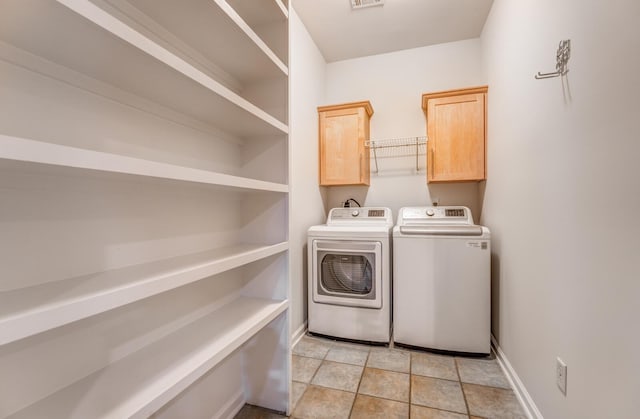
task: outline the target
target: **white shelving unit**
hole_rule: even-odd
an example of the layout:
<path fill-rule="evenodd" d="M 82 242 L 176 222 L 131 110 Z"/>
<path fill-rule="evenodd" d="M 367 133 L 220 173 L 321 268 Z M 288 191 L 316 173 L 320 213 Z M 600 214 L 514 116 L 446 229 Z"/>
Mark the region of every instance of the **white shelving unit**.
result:
<path fill-rule="evenodd" d="M 277 0 L 7 0 L 0 5 L 0 85 L 0 192 L 3 196 L 0 223 L 0 365 L 0 418 L 230 417 L 247 402 L 282 411 L 288 411 L 290 373 L 288 239 L 288 2 Z"/>
<path fill-rule="evenodd" d="M 88 418 L 147 418 L 212 368 L 287 309 L 287 303 L 253 298 L 239 298 L 221 308 L 157 342 L 138 351 L 96 372 L 10 417 L 30 419 L 59 417 L 83 419 Z"/>

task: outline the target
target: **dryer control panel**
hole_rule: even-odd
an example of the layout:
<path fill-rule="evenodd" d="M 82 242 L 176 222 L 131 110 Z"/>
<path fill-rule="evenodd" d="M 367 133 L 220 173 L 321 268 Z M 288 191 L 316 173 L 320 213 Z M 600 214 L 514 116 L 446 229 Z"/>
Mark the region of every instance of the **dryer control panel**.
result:
<path fill-rule="evenodd" d="M 379 223 L 384 225 L 389 224 L 393 225 L 393 219 L 391 211 L 389 208 L 381 207 L 352 207 L 348 208 L 335 208 L 331 209 L 327 222 L 328 225 L 351 223 L 357 224 L 362 223 Z"/>

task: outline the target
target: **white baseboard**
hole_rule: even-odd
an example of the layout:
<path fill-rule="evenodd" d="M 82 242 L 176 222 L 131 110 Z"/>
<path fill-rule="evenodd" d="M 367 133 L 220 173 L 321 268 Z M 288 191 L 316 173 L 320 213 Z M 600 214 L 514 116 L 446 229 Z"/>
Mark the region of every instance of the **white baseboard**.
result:
<path fill-rule="evenodd" d="M 291 341 L 291 347 L 293 348 L 305 334 L 307 330 L 308 322 L 306 321 L 292 334 Z"/>
<path fill-rule="evenodd" d="M 522 407 L 529 419 L 544 419 L 516 372 L 512 366 L 493 335 L 492 334 L 491 339 L 493 348 L 496 354 L 496 358 L 498 363 L 501 367 L 510 383 Z"/>
<path fill-rule="evenodd" d="M 237 413 L 242 409 L 245 403 L 245 397 L 243 391 L 239 391 L 211 418 L 214 419 L 230 419 L 234 418 Z"/>

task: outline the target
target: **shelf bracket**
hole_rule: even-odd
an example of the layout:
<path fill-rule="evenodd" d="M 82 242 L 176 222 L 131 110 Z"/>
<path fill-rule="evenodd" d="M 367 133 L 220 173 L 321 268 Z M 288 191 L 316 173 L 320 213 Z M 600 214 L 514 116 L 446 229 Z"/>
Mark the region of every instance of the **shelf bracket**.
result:
<path fill-rule="evenodd" d="M 420 171 L 419 170 L 419 161 L 418 157 L 419 153 L 419 139 L 417 136 L 415 139 L 415 148 L 416 154 L 415 152 L 416 160 L 416 172 Z"/>
<path fill-rule="evenodd" d="M 375 172 L 378 173 L 379 173 L 378 163 L 377 156 L 375 141 L 371 141 L 370 144 L 371 149 L 373 150 L 375 166 L 376 167 Z"/>

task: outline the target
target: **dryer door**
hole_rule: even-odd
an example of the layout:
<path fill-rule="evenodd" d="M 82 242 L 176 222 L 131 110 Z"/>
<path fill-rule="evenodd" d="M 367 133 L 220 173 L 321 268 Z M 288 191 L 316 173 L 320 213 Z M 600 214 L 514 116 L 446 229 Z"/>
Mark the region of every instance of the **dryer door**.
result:
<path fill-rule="evenodd" d="M 313 240 L 313 302 L 355 307 L 382 308 L 381 277 L 381 242 L 333 241 Z"/>

